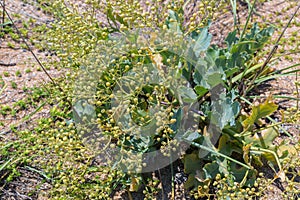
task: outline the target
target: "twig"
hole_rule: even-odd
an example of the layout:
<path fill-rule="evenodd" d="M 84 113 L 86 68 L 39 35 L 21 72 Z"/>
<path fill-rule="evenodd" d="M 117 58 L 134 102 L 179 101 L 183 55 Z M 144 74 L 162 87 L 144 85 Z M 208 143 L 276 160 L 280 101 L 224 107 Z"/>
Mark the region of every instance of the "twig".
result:
<path fill-rule="evenodd" d="M 298 84 L 298 72 L 296 72 L 296 80 L 295 85 L 296 89 L 297 99 L 296 110 L 299 110 L 299 100 L 300 98 Z"/>
<path fill-rule="evenodd" d="M 9 163 L 16 157 L 14 156 L 12 157 L 2 165 L 0 167 L 0 173 L 8 164 L 9 166 Z"/>
<path fill-rule="evenodd" d="M 6 63 L 0 62 L 0 66 L 4 66 L 7 67 L 12 66 L 16 66 L 16 63 Z"/>
<path fill-rule="evenodd" d="M 173 163 L 172 154 L 170 154 L 170 161 L 171 175 L 171 188 L 172 186 L 171 195 L 171 200 L 175 200 L 175 185 L 174 174 Z"/>
<path fill-rule="evenodd" d="M 129 192 L 129 188 L 127 191 L 129 199 L 129 200 L 133 200 L 133 198 L 130 191 Z"/>
<path fill-rule="evenodd" d="M 24 195 L 17 192 L 19 191 L 15 191 L 17 195 L 16 194 L 17 198 L 19 196 L 24 199 L 32 200 L 32 198 L 26 195 Z"/>
<path fill-rule="evenodd" d="M 162 199 L 165 199 L 165 193 L 163 185 L 162 175 L 161 174 L 160 169 L 157 169 L 160 181 L 161 181 L 162 185 Z"/>

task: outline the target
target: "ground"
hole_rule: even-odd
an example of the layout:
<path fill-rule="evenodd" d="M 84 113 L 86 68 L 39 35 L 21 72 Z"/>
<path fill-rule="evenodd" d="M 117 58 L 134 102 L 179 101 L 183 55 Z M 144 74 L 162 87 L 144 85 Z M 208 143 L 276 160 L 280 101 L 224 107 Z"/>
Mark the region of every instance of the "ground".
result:
<path fill-rule="evenodd" d="M 24 44 L 21 39 L 15 40 L 11 36 L 7 35 L 0 39 L 0 75 L 2 75 L 3 83 L 0 87 L 0 101 L 1 105 L 13 105 L 14 103 L 26 98 L 28 91 L 25 89 L 33 86 L 47 83 L 49 80 L 40 67 L 30 51 L 24 47 Z M 1 199 L 44 199 L 43 192 L 47 192 L 51 185 L 47 183 L 41 183 L 42 177 L 37 173 L 29 169 L 25 168 L 21 170 L 21 176 L 8 185 L 2 186 L 0 183 L 0 189 L 2 194 Z M 285 25 L 296 8 L 297 1 L 284 1 L 274 0 L 261 4 L 255 9 L 254 20 L 277 26 L 277 30 L 272 39 L 275 42 L 282 29 L 277 23 Z M 12 1 L 6 1 L 6 9 L 16 24 L 19 28 L 24 27 L 24 22 L 28 22 L 30 18 L 36 20 L 30 25 L 30 29 L 42 24 L 48 25 L 52 21 L 52 16 L 42 10 L 35 1 L 10 0 Z M 49 115 L 49 108 L 37 105 L 33 106 L 29 105 L 27 108 L 21 111 L 15 116 L 6 117 L 0 114 L 0 137 L 4 139 L 12 138 L 16 137 L 11 130 L 12 125 L 18 129 L 30 128 L 35 118 L 47 118 Z M 278 70 L 294 64 L 299 63 L 299 44 L 295 33 L 299 31 L 300 18 L 298 13 L 281 40 L 278 51 L 285 52 L 286 56 L 280 57 L 278 61 L 272 63 L 272 67 Z M 278 96 L 295 96 L 296 87 L 294 83 L 298 77 L 294 76 L 285 76 L 269 81 L 264 87 L 255 89 L 264 98 L 269 95 Z M 213 34 L 213 43 L 223 46 L 224 37 L 233 27 L 233 19 L 231 13 L 226 13 L 218 16 L 216 21 L 213 22 L 210 32 Z M 46 63 L 48 59 L 55 59 L 53 54 L 38 48 L 39 41 L 35 41 L 33 46 L 27 37 L 27 40 L 34 53 L 41 61 Z M 162 169 L 159 176 L 163 177 L 164 199 L 168 199 L 168 193 L 170 192 L 169 169 Z M 178 195 L 184 192 L 182 188 L 182 183 L 186 178 L 178 163 L 178 188 L 177 199 L 189 199 L 186 197 Z M 295 100 L 287 100 L 283 98 L 276 98 L 281 110 L 285 110 L 289 107 L 295 107 L 298 102 Z M 274 186 L 274 190 L 268 189 L 263 199 L 277 199 L 280 192 L 281 192 L 279 187 Z M 241 4 L 238 9 L 240 18 L 240 24 L 244 23 L 248 11 L 247 4 Z M 288 124 L 284 124 L 296 140 L 299 139 L 299 127 Z M 61 73 L 50 66 L 47 70 L 50 75 L 57 78 Z M 128 198 L 126 192 L 117 191 L 114 199 L 124 199 Z M 37 189 L 40 194 L 29 197 L 29 194 L 37 185 L 41 186 Z M 287 42 L 292 37 L 296 37 L 294 42 Z M 268 53 L 273 46 L 271 45 L 265 49 Z M 133 194 L 134 199 L 139 199 L 139 194 Z M 280 121 L 281 117 L 278 113 L 275 117 Z M 24 120 L 24 116 L 33 115 L 28 119 Z M 29 38 L 32 36 L 29 30 Z M 300 69 L 298 66 L 293 69 Z"/>

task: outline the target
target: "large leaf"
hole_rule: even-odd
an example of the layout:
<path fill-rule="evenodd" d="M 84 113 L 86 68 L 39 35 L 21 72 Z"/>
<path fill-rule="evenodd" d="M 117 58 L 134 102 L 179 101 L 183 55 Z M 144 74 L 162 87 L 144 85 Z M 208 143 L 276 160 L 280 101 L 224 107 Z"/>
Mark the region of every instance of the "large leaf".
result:
<path fill-rule="evenodd" d="M 178 112 L 175 112 L 173 117 L 172 118 L 172 119 L 176 119 L 176 122 L 170 125 L 170 127 L 173 131 L 177 133 L 177 137 L 180 137 L 179 133 L 180 134 L 184 135 L 182 134 L 185 134 L 181 132 L 181 127 L 182 129 L 181 125 L 182 125 L 181 123 L 184 116 L 184 113 L 182 108 L 180 108 L 176 111 Z"/>
<path fill-rule="evenodd" d="M 220 169 L 219 171 L 220 165 L 218 164 L 221 164 L 216 162 L 218 161 L 212 161 L 214 162 L 205 164 L 204 168 L 203 168 L 205 175 L 206 178 L 209 179 L 214 179 L 217 174 L 220 173 Z"/>
<path fill-rule="evenodd" d="M 240 153 L 241 151 L 239 146 L 239 142 L 236 140 L 231 139 L 227 134 L 223 134 L 220 138 L 218 144 L 218 151 L 223 154 L 230 156 L 231 156 L 232 152 L 234 151 Z"/>
<path fill-rule="evenodd" d="M 207 89 L 199 85 L 197 85 L 197 87 L 196 85 L 194 89 L 198 96 L 199 97 L 201 97 L 207 93 L 209 91 Z"/>
<path fill-rule="evenodd" d="M 195 53 L 195 54 L 197 57 L 200 56 L 200 53 L 206 50 L 209 46 L 211 41 L 212 35 L 208 33 L 208 29 L 207 27 L 203 29 L 202 29 L 201 33 L 199 35 L 193 48 L 193 50 Z"/>
<path fill-rule="evenodd" d="M 167 25 L 169 29 L 173 31 L 173 32 L 182 33 L 181 29 L 181 25 L 179 21 L 179 19 L 177 13 L 172 10 L 169 10 L 169 16 L 166 22 Z"/>
<path fill-rule="evenodd" d="M 196 153 L 196 152 L 191 153 L 193 154 L 186 154 L 183 159 L 184 167 L 184 172 L 187 174 L 189 174 L 188 179 L 183 186 L 187 189 L 201 185 L 203 185 L 204 180 L 205 182 L 204 176 L 205 178 L 204 172 L 201 170 L 202 168 L 203 163 L 202 163 L 201 159 L 199 159 L 197 154 Z"/>
<path fill-rule="evenodd" d="M 231 48 L 232 44 L 235 44 L 238 40 L 238 38 L 236 36 L 237 30 L 233 30 L 235 31 L 229 33 L 225 40 L 229 49 Z"/>
<path fill-rule="evenodd" d="M 239 112 L 240 111 L 240 107 L 239 103 L 234 100 L 236 98 L 234 94 L 232 93 L 227 94 L 227 96 L 224 92 L 215 97 L 213 98 L 215 98 L 212 103 L 212 111 L 210 124 L 211 123 L 215 125 L 221 130 L 229 123 L 232 127 L 235 123 L 235 118 Z M 216 95 L 217 94 L 213 95 L 216 96 Z"/>
<path fill-rule="evenodd" d="M 207 89 L 211 89 L 220 84 L 223 84 L 225 76 L 223 69 L 215 65 L 215 62 L 211 55 L 206 55 L 206 57 L 204 58 L 199 58 L 195 67 L 195 71 L 193 75 L 194 81 L 196 84 Z"/>
<path fill-rule="evenodd" d="M 196 174 L 194 173 L 191 174 L 190 173 L 186 182 L 184 184 L 185 189 L 196 188 L 201 184 L 196 178 Z"/>
<path fill-rule="evenodd" d="M 201 135 L 197 132 L 188 131 L 179 139 L 183 139 L 188 142 L 192 142 L 197 139 L 201 137 Z"/>
<path fill-rule="evenodd" d="M 254 57 L 258 50 L 262 49 L 272 34 L 274 29 L 271 27 L 260 30 L 256 24 L 254 24 L 250 31 L 244 38 L 240 39 L 236 37 L 236 31 L 229 33 L 226 39 L 227 48 L 219 51 L 219 55 L 216 60 L 216 64 L 218 67 L 222 67 L 227 77 L 229 77 L 237 73 L 244 74 L 243 69 L 245 69 L 247 62 Z"/>
<path fill-rule="evenodd" d="M 256 133 L 252 136 L 248 136 L 244 138 L 244 139 L 247 144 L 252 144 L 253 146 L 257 146 L 268 149 L 267 148 L 271 147 L 272 144 L 274 140 L 278 135 L 278 132 L 272 127 L 264 130 L 260 133 Z"/>
<path fill-rule="evenodd" d="M 197 96 L 192 88 L 190 88 L 185 86 L 181 86 L 177 89 L 179 90 L 177 91 L 179 95 L 182 99 L 184 102 L 188 103 L 192 103 L 196 101 L 197 100 Z"/>
<path fill-rule="evenodd" d="M 251 186 L 253 185 L 256 178 L 255 175 L 256 174 L 255 170 L 249 170 L 243 167 L 241 167 L 235 163 L 233 162 L 231 162 L 229 167 L 232 175 L 235 182 L 240 182 L 241 184 L 242 185 Z M 246 180 L 245 178 L 246 175 Z"/>
<path fill-rule="evenodd" d="M 195 153 L 190 154 L 186 154 L 183 159 L 184 167 L 184 172 L 188 174 L 193 173 L 195 173 L 195 171 L 201 169 L 202 163 L 201 159 L 198 157 L 197 153 L 193 152 Z"/>
<path fill-rule="evenodd" d="M 252 112 L 250 116 L 242 122 L 242 123 L 245 129 L 249 127 L 255 123 L 261 118 L 269 116 L 271 114 L 276 111 L 278 107 L 275 103 L 271 101 L 270 96 L 265 102 L 256 106 L 252 106 Z"/>

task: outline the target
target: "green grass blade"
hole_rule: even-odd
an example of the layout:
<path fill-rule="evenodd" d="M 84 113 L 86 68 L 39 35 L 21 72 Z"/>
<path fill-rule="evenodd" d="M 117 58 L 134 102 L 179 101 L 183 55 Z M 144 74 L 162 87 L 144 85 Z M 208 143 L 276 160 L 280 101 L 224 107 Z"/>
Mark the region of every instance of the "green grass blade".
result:
<path fill-rule="evenodd" d="M 239 40 L 241 41 L 243 37 L 246 32 L 248 25 L 249 22 L 252 14 L 254 10 L 254 6 L 255 6 L 257 0 L 254 0 L 254 2 L 251 7 L 251 9 L 249 13 L 245 24 L 242 32 L 240 36 L 240 39 Z"/>
<path fill-rule="evenodd" d="M 36 169 L 29 166 L 25 166 L 26 169 L 31 171 L 34 172 L 38 173 L 39 174 L 45 178 L 45 179 L 50 180 L 52 179 L 50 178 L 46 175 L 46 174 L 41 171 Z"/>
<path fill-rule="evenodd" d="M 250 68 L 243 73 L 241 73 L 232 78 L 232 83 L 233 83 L 240 80 L 246 75 L 260 68 L 263 64 L 264 63 L 259 63 L 255 65 Z M 278 58 L 273 58 L 272 61 L 276 59 Z"/>
<path fill-rule="evenodd" d="M 0 172 L 7 166 L 8 166 L 10 162 L 14 159 L 15 156 L 11 157 L 10 159 L 0 166 Z"/>
<path fill-rule="evenodd" d="M 289 76 L 296 76 L 296 73 L 299 72 L 300 72 L 300 68 L 299 70 L 295 70 L 288 72 L 287 72 L 283 74 L 278 74 L 270 76 L 266 76 L 256 79 L 254 83 L 258 84 L 259 83 L 265 82 L 269 80 L 275 79 L 280 77 Z"/>
<path fill-rule="evenodd" d="M 237 11 L 236 4 L 236 0 L 230 0 L 231 5 L 233 14 L 234 21 L 234 25 L 236 28 L 237 24 Z"/>
<path fill-rule="evenodd" d="M 300 66 L 300 63 L 299 63 L 292 65 L 282 69 L 278 70 L 277 70 L 271 73 L 282 73 L 282 72 L 295 67 Z"/>

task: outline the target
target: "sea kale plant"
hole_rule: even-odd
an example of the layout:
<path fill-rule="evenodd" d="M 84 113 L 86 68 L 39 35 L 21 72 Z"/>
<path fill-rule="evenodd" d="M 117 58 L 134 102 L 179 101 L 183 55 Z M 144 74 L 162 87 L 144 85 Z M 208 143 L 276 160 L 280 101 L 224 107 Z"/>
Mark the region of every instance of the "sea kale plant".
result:
<path fill-rule="evenodd" d="M 262 120 L 278 109 L 270 97 L 258 105 L 253 105 L 250 114 L 241 112 L 246 101 L 247 89 L 254 84 L 251 80 L 256 74 L 261 63 L 257 63 L 261 51 L 273 32 L 273 27 L 261 29 L 254 23 L 249 31 L 240 34 L 235 30 L 227 35 L 225 48 L 210 46 L 211 36 L 208 30 L 211 23 L 205 13 L 222 2 L 215 1 L 201 4 L 198 11 L 204 18 L 196 20 L 197 12 L 188 23 L 184 17 L 185 3 L 181 1 L 164 5 L 161 1 L 152 2 L 124 1 L 107 2 L 87 1 L 81 6 L 58 2 L 53 3 L 58 20 L 48 32 L 50 38 L 53 42 L 51 48 L 58 52 L 63 67 L 69 69 L 68 84 L 74 84 L 73 93 L 66 94 L 66 98 L 72 99 L 73 111 L 66 123 L 75 123 L 77 131 L 86 146 L 91 146 L 95 154 L 100 155 L 102 164 L 133 174 L 154 171 L 170 164 L 176 159 L 181 158 L 189 178 L 186 184 L 187 188 L 198 187 L 198 194 L 208 193 L 209 189 L 201 186 L 207 185 L 219 176 L 226 176 L 228 185 L 232 186 L 237 183 L 242 187 L 253 185 L 257 174 L 256 166 L 260 166 L 265 158 L 277 173 L 282 170 L 279 159 L 287 155 L 271 143 L 278 135 L 278 128 L 272 125 L 261 128 Z M 207 6 L 206 12 L 203 6 Z"/>
<path fill-rule="evenodd" d="M 44 166 L 55 181 L 53 192 L 54 196 L 90 198 L 107 198 L 121 184 L 133 191 L 137 191 L 143 182 L 141 174 L 158 170 L 180 159 L 184 166 L 184 172 L 189 176 L 184 186 L 192 191 L 195 197 L 210 196 L 212 191 L 220 198 L 248 196 L 252 197 L 261 195 L 262 191 L 258 186 L 259 170 L 263 163 L 267 163 L 281 179 L 285 179 L 283 171 L 282 160 L 295 149 L 284 142 L 276 146 L 272 143 L 279 135 L 279 127 L 273 123 L 268 124 L 264 121 L 277 110 L 277 106 L 273 101 L 271 96 L 259 103 L 252 104 L 247 97 L 248 92 L 263 81 L 255 80 L 267 80 L 268 70 L 263 73 L 257 73 L 262 65 L 261 60 L 261 53 L 274 31 L 272 27 L 261 29 L 256 23 L 241 33 L 236 30 L 229 33 L 225 40 L 226 46 L 222 48 L 211 44 L 212 36 L 209 29 L 218 7 L 223 8 L 224 1 L 201 1 L 188 19 L 186 13 L 190 4 L 186 1 L 139 1 L 127 0 L 105 1 L 87 0 L 82 2 L 52 1 L 48 9 L 52 11 L 56 19 L 46 33 L 46 48 L 56 53 L 60 60 L 51 64 L 64 71 L 64 78 L 57 79 L 58 85 L 53 88 L 56 104 L 51 110 L 51 119 L 40 121 L 41 127 L 35 130 L 37 134 L 44 134 L 52 142 L 47 149 L 50 164 L 36 157 L 35 162 Z M 56 153 L 63 158 L 58 164 Z M 251 111 L 246 113 L 245 108 L 250 106 Z M 68 194 L 64 194 L 64 186 L 68 190 Z M 91 193 L 87 191 L 92 188 L 96 191 Z M 51 171 L 51 164 L 56 167 Z M 41 144 L 46 141 L 36 141 Z"/>

